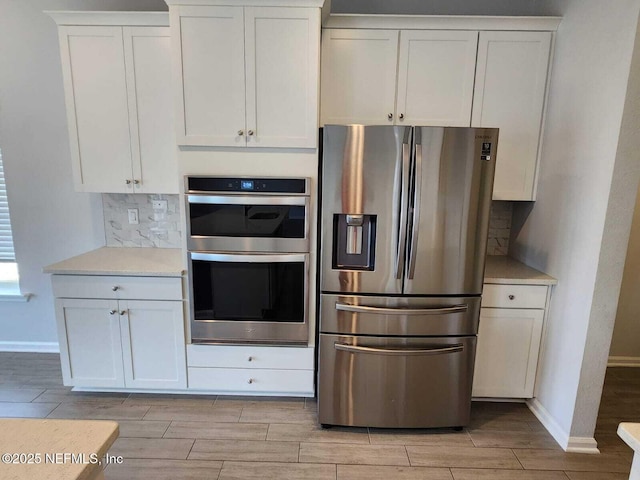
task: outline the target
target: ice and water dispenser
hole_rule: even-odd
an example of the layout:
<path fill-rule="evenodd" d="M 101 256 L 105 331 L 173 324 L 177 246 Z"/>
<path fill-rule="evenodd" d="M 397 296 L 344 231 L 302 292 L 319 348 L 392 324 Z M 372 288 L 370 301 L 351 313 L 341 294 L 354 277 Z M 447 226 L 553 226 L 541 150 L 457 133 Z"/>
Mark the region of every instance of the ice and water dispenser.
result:
<path fill-rule="evenodd" d="M 376 215 L 350 214 L 334 214 L 333 231 L 333 269 L 373 271 L 375 266 L 375 246 L 376 224 Z"/>

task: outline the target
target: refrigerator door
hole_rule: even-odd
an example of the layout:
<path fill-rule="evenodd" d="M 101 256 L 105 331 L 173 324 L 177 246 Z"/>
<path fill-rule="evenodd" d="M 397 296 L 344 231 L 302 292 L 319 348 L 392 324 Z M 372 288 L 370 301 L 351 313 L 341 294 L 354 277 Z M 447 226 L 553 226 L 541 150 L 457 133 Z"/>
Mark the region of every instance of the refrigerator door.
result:
<path fill-rule="evenodd" d="M 402 294 L 407 232 L 411 151 L 411 127 L 349 125 L 345 126 L 325 125 L 323 141 L 322 181 L 321 290 L 326 292 L 357 293 Z"/>
<path fill-rule="evenodd" d="M 498 136 L 498 129 L 464 128 L 415 127 L 412 157 L 412 183 L 407 240 L 407 263 L 405 272 L 404 293 L 419 295 L 479 295 L 482 291 L 488 229 L 488 219 L 490 211 Z"/>
<path fill-rule="evenodd" d="M 476 337 L 392 337 L 333 335 L 321 333 L 319 342 L 320 360 L 318 371 L 318 420 L 321 424 L 370 427 L 413 428 L 455 427 L 466 425 L 469 420 Z"/>

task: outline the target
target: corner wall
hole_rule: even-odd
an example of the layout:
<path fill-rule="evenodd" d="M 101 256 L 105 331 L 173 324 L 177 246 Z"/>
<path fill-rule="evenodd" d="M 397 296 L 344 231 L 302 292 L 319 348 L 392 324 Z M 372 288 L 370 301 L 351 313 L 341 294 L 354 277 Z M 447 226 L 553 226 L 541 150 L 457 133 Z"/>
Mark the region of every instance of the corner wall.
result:
<path fill-rule="evenodd" d="M 514 224 L 524 226 L 514 235 L 511 253 L 517 258 L 558 278 L 551 302 L 544 357 L 541 361 L 534 409 L 540 414 L 556 439 L 566 449 L 576 451 L 597 451 L 593 435 L 614 319 L 640 165 L 629 152 L 640 150 L 640 143 L 628 133 L 638 107 L 635 97 L 638 86 L 632 83 L 627 98 L 627 88 L 640 9 L 640 0 L 627 0 L 616 2 L 615 8 L 607 8 L 598 0 L 548 0 L 549 13 L 564 16 L 557 35 L 543 144 L 537 200 L 533 209 L 519 208 L 514 211 Z M 636 49 L 633 67 L 639 60 Z"/>
<path fill-rule="evenodd" d="M 609 366 L 629 366 L 640 367 L 640 323 L 638 319 L 640 315 L 640 295 L 638 295 L 638 285 L 640 285 L 640 189 L 638 192 L 625 264 L 612 341 L 609 359 Z"/>

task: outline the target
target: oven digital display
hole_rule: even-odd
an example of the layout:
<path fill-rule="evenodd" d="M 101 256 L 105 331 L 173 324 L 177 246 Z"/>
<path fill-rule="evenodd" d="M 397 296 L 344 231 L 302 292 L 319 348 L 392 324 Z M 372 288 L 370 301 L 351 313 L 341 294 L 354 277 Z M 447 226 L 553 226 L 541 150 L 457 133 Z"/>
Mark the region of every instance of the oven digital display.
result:
<path fill-rule="evenodd" d="M 254 188 L 254 181 L 252 180 L 241 180 L 241 190 L 253 190 Z"/>

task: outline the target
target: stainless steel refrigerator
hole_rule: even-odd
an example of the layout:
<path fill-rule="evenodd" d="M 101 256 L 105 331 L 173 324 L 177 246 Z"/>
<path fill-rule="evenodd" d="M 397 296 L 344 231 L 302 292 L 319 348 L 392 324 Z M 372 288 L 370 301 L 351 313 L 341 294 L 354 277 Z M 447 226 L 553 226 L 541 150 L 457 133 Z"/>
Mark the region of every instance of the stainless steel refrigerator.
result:
<path fill-rule="evenodd" d="M 324 127 L 321 174 L 322 194 L 318 388 L 318 416 L 320 424 L 379 427 L 460 427 L 468 424 L 476 341 L 481 299 L 498 130 L 482 128 L 329 125 Z"/>

